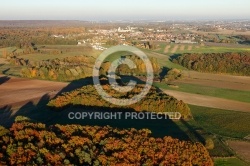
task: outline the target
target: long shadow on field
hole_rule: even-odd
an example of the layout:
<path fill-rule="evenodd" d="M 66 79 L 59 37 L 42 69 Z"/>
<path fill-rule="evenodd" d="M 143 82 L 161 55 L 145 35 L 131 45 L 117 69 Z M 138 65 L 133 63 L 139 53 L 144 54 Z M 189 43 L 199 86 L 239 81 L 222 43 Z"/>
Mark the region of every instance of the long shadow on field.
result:
<path fill-rule="evenodd" d="M 54 110 L 46 106 L 50 99 L 50 95 L 46 94 L 39 99 L 36 103 L 30 101 L 25 104 L 19 109 L 15 111 L 10 106 L 6 106 L 0 109 L 0 124 L 6 127 L 10 127 L 14 121 L 15 117 L 20 115 L 25 116 L 31 119 L 36 122 L 41 122 L 50 125 L 59 123 L 60 124 L 70 124 L 93 125 L 104 126 L 109 125 L 113 127 L 122 128 L 134 128 L 138 129 L 147 128 L 151 130 L 153 136 L 158 137 L 171 136 L 174 138 L 178 138 L 182 140 L 190 140 L 186 133 L 181 130 L 172 120 L 164 118 L 160 119 L 158 118 L 146 117 L 147 113 L 141 112 L 139 116 L 133 109 L 110 108 L 98 107 L 74 106 L 70 105 L 62 109 L 58 110 Z M 74 81 L 60 91 L 57 95 L 59 95 L 63 92 L 69 91 L 92 83 L 92 78 L 87 78 Z M 105 113 L 107 117 L 112 114 L 109 113 L 116 114 L 117 117 L 121 113 L 121 117 L 112 118 L 108 117 L 104 118 L 105 117 L 100 118 L 91 116 L 90 113 L 104 116 Z M 134 113 L 134 117 L 130 116 Z M 144 82 L 138 79 L 137 81 Z M 125 112 L 127 112 L 127 116 L 126 117 Z M 86 117 L 82 116 L 88 114 Z M 79 112 L 77 115 L 74 113 Z M 135 80 L 138 78 L 134 78 Z"/>
<path fill-rule="evenodd" d="M 177 59 L 180 55 L 181 57 L 181 54 L 174 54 L 170 56 L 169 60 L 172 61 L 174 60 L 172 59 Z"/>
<path fill-rule="evenodd" d="M 8 68 L 4 70 L 3 69 L 2 73 L 5 74 L 11 69 L 9 68 Z"/>
<path fill-rule="evenodd" d="M 164 117 L 160 118 L 151 117 L 151 115 L 146 112 L 140 112 L 139 114 L 132 109 L 121 109 L 97 107 L 70 106 L 61 110 L 53 110 L 47 107 L 41 103 L 46 103 L 46 99 L 49 99 L 45 96 L 37 103 L 40 103 L 36 105 L 30 101 L 24 105 L 13 115 L 11 114 L 12 110 L 11 107 L 7 106 L 3 108 L 0 108 L 0 120 L 1 118 L 0 125 L 10 128 L 16 116 L 24 116 L 30 118 L 32 121 L 45 123 L 46 125 L 61 124 L 69 124 L 92 125 L 104 126 L 108 125 L 117 128 L 125 129 L 128 128 L 133 128 L 140 129 L 147 128 L 151 130 L 153 136 L 158 137 L 170 136 L 182 140 L 190 140 L 186 133 L 181 130 L 173 121 Z"/>
<path fill-rule="evenodd" d="M 88 78 L 84 78 L 76 80 L 71 81 L 70 83 L 59 92 L 57 94 L 55 97 L 58 97 L 56 96 L 63 94 L 61 93 L 67 92 L 80 88 L 84 86 L 91 85 L 93 85 L 93 78 L 91 77 L 86 77 Z M 119 77 L 121 77 L 121 80 L 115 80 L 119 83 L 121 82 L 119 81 L 121 81 L 125 84 L 129 82 L 131 80 L 136 81 L 138 85 L 139 84 L 145 84 L 145 81 L 138 78 L 134 76 L 126 76 L 124 75 Z M 100 80 L 101 84 L 107 84 L 109 83 L 108 80 Z"/>
<path fill-rule="evenodd" d="M 7 124 L 11 124 L 13 123 L 13 119 L 11 118 L 12 108 L 12 107 L 7 105 L 5 106 L 0 108 L 0 125 L 5 126 L 9 125 Z"/>
<path fill-rule="evenodd" d="M 158 137 L 171 136 L 175 138 L 178 138 L 182 140 L 189 140 L 189 137 L 171 120 L 163 116 L 158 118 L 154 117 L 154 115 L 147 112 L 137 112 L 132 109 L 111 108 L 99 107 L 89 107 L 83 106 L 77 105 L 79 106 L 73 105 L 75 106 L 69 106 L 61 111 L 59 116 L 48 123 L 51 124 L 57 123 L 64 124 L 70 124 L 93 125 L 104 126 L 108 125 L 113 127 L 122 128 L 134 128 L 138 129 L 147 128 L 152 131 L 152 135 Z"/>
<path fill-rule="evenodd" d="M 17 104 L 18 108 L 20 109 L 15 109 L 16 105 L 13 107 L 9 105 L 4 106 L 0 108 L 0 125 L 7 126 L 5 127 L 10 127 L 14 121 L 15 117 L 19 115 L 26 116 L 32 119 L 42 122 L 46 123 L 59 114 L 58 112 L 52 111 L 46 106 L 50 99 L 51 99 L 49 95 L 47 94 L 46 94 L 39 99 L 38 98 L 36 103 L 29 101 L 26 103 L 22 105 L 21 104 Z M 84 79 L 74 80 L 59 92 L 57 93 L 55 97 L 61 94 L 61 93 L 70 91 L 81 87 L 87 85 L 92 84 L 92 78 L 86 78 Z M 9 77 L 5 76 L 1 77 L 0 78 L 0 85 L 5 82 L 9 80 Z"/>
<path fill-rule="evenodd" d="M 185 120 L 182 119 L 180 120 L 182 124 L 186 127 L 187 127 L 188 130 L 192 133 L 193 133 L 193 134 L 197 140 L 198 141 L 204 144 L 205 144 L 205 140 L 191 125 L 190 127 L 190 123 L 189 125 Z"/>
<path fill-rule="evenodd" d="M 76 80 L 71 81 L 70 83 L 59 92 L 58 92 L 56 96 L 57 96 L 63 93 L 63 92 L 67 92 L 71 91 L 75 89 L 81 88 L 82 86 L 93 85 L 93 78 L 91 77 L 85 77 L 87 78 L 83 78 Z"/>
<path fill-rule="evenodd" d="M 7 76 L 3 76 L 1 77 L 0 78 L 0 85 L 6 82 L 11 78 Z"/>
<path fill-rule="evenodd" d="M 43 109 L 46 109 L 46 105 L 49 101 L 50 100 L 50 96 L 47 94 L 43 95 L 38 101 L 38 102 L 35 103 L 31 101 L 30 101 L 25 104 L 18 109 L 13 108 L 13 107 L 8 105 L 1 108 L 0 109 L 0 125 L 7 126 L 5 127 L 10 127 L 14 121 L 15 117 L 20 115 L 28 117 L 32 119 L 37 116 L 38 117 L 44 118 L 49 117 L 49 116 L 48 112 L 43 112 Z"/>
<path fill-rule="evenodd" d="M 47 107 L 43 110 L 43 114 L 45 114 L 45 117 L 41 116 L 36 118 L 36 120 L 47 124 L 53 124 L 57 123 L 62 124 L 70 124 L 93 125 L 97 125 L 102 126 L 109 125 L 113 127 L 122 128 L 134 128 L 138 129 L 147 128 L 151 130 L 153 135 L 158 137 L 171 136 L 175 138 L 178 138 L 182 140 L 190 140 L 186 133 L 181 130 L 172 120 L 163 118 L 163 119 L 144 118 L 140 119 L 138 118 L 125 117 L 125 112 L 128 112 L 132 114 L 138 114 L 132 109 L 111 108 L 99 107 L 90 107 L 80 105 L 76 106 L 68 105 L 70 106 L 57 110 L 53 110 Z M 56 96 L 60 95 L 61 93 L 73 90 L 88 85 L 93 85 L 93 80 L 92 76 L 87 78 L 81 79 L 73 81 L 60 91 Z M 145 84 L 145 81 L 136 77 L 132 76 L 121 76 L 121 80 L 116 81 L 119 83 L 126 84 L 131 80 L 135 81 L 139 84 Z M 99 114 L 105 114 L 109 115 L 111 111 L 118 116 L 120 112 L 124 112 L 121 117 L 113 119 L 108 118 L 94 118 L 88 113 Z M 89 114 L 85 117 L 80 117 L 80 119 L 69 117 L 71 111 L 73 116 L 75 112 L 79 112 L 78 116 L 79 115 L 84 115 Z M 102 85 L 108 83 L 108 80 L 104 80 L 100 81 Z M 146 113 L 139 113 L 143 116 L 142 114 L 145 116 Z M 159 91 L 161 90 L 157 88 Z"/>

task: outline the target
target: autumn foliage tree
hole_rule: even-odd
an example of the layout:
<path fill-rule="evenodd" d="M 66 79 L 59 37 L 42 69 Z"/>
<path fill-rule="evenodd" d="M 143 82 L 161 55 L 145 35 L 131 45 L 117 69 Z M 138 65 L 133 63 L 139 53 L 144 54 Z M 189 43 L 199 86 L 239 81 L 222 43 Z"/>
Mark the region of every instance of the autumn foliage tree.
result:
<path fill-rule="evenodd" d="M 213 162 L 206 148 L 199 142 L 194 143 L 187 141 L 182 141 L 166 136 L 163 138 L 156 138 L 151 136 L 151 130 L 145 129 L 137 130 L 133 128 L 127 129 L 119 129 L 108 126 L 92 126 L 70 125 L 59 125 L 59 124 L 48 126 L 41 123 L 32 123 L 28 121 L 21 121 L 13 123 L 12 127 L 8 129 L 0 126 L 0 164 L 4 165 L 87 165 L 99 166 L 101 165 L 109 165 L 113 166 L 120 165 L 130 165 L 139 166 L 143 165 L 168 166 L 194 165 L 213 166 Z"/>
<path fill-rule="evenodd" d="M 134 104 L 126 106 L 118 106 L 110 103 L 103 99 L 97 92 L 93 85 L 88 85 L 72 91 L 64 93 L 49 102 L 48 106 L 56 108 L 61 108 L 70 105 L 92 106 L 112 108 L 124 108 L 133 109 L 138 112 L 142 111 L 157 112 L 180 112 L 183 118 L 190 118 L 191 114 L 190 110 L 187 104 L 182 101 L 178 101 L 177 99 L 162 92 L 159 92 L 155 87 L 151 87 L 149 93 L 141 100 Z M 102 85 L 106 92 L 110 95 L 116 98 L 130 98 L 134 96 L 139 94 L 142 90 L 144 86 L 143 84 L 139 84 L 135 86 L 135 87 L 132 91 L 119 93 L 115 90 L 109 85 L 105 84 L 106 85 Z"/>
<path fill-rule="evenodd" d="M 173 58 L 173 62 L 177 63 L 189 69 L 190 69 L 202 72 L 221 73 L 228 73 L 236 75 L 241 75 L 250 76 L 250 52 L 246 52 L 242 53 L 216 53 L 198 54 L 192 53 L 184 54 L 174 59 Z"/>
<path fill-rule="evenodd" d="M 73 56 L 71 57 L 67 57 L 63 59 L 57 59 L 59 58 L 54 59 L 38 61 L 39 62 L 33 62 L 27 59 L 20 58 L 16 57 L 10 59 L 11 62 L 17 65 L 23 66 L 22 70 L 21 71 L 21 76 L 31 78 L 35 78 L 52 80 L 65 81 L 70 81 L 91 76 L 92 70 L 92 66 L 94 62 L 94 61 L 93 57 L 83 56 Z"/>

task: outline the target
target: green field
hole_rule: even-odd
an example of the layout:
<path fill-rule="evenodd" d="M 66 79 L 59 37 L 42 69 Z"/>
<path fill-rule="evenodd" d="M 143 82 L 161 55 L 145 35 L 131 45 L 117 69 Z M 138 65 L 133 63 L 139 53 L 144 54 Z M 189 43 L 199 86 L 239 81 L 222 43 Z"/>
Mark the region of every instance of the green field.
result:
<path fill-rule="evenodd" d="M 190 121 L 175 121 L 175 123 L 178 127 L 182 131 L 187 135 L 192 142 L 200 142 L 204 144 L 205 144 L 205 140 L 208 138 L 212 138 L 214 144 L 214 148 L 211 150 L 209 150 L 210 155 L 214 157 L 230 157 L 234 155 L 234 153 L 221 141 L 221 137 L 217 137 L 212 134 L 208 131 L 203 128 L 197 121 L 193 120 L 188 120 Z M 178 133 L 180 134 L 176 136 L 181 136 L 181 133 Z M 182 138 L 180 137 L 176 137 L 180 139 Z"/>
<path fill-rule="evenodd" d="M 213 46 L 203 46 L 199 44 L 174 44 L 163 43 L 159 43 L 159 48 L 155 50 L 152 50 L 155 52 L 168 55 L 178 54 L 185 53 L 216 53 L 233 52 L 241 52 L 250 51 L 250 48 L 246 48 L 236 47 L 235 46 L 231 47 Z M 168 50 L 168 52 L 164 52 L 165 48 L 168 44 L 170 47 Z M 177 49 L 174 51 L 173 49 L 176 45 Z M 182 45 L 184 46 L 184 48 L 183 50 L 181 49 Z M 187 48 L 190 47 L 190 49 Z"/>
<path fill-rule="evenodd" d="M 119 51 L 114 53 L 113 53 L 109 55 L 108 56 L 105 60 L 108 61 L 113 62 L 113 61 L 118 59 L 122 57 L 121 56 L 131 55 L 134 54 L 126 51 Z"/>
<path fill-rule="evenodd" d="M 179 86 L 179 88 L 174 88 L 170 87 L 165 83 L 154 83 L 154 85 L 158 87 L 163 89 L 167 89 L 179 91 L 186 92 L 190 93 L 203 95 L 216 97 L 228 99 L 238 101 L 250 103 L 250 91 L 246 91 L 227 89 L 220 88 L 205 86 L 193 84 L 183 83 L 177 83 L 175 84 Z"/>
<path fill-rule="evenodd" d="M 250 113 L 237 112 L 213 108 L 203 107 L 199 106 L 189 105 L 191 112 L 193 116 L 193 119 L 185 122 L 179 121 L 175 122 L 179 127 L 183 131 L 187 134 L 192 141 L 197 142 L 195 141 L 203 142 L 207 138 L 212 138 L 214 145 L 214 149 L 209 150 L 210 155 L 214 157 L 227 157 L 234 156 L 235 153 L 223 142 L 229 138 L 227 137 L 241 139 L 250 134 Z M 216 160 L 217 164 L 229 164 L 240 163 L 244 164 L 244 162 L 236 158 L 232 160 Z"/>
<path fill-rule="evenodd" d="M 0 57 L 2 57 L 2 53 L 4 49 L 5 50 L 10 53 L 11 52 L 15 51 L 16 52 L 21 52 L 24 50 L 22 49 L 18 49 L 15 47 L 8 47 L 4 48 L 0 48 Z"/>
<path fill-rule="evenodd" d="M 214 161 L 215 166 L 247 166 L 247 164 L 241 160 L 237 158 L 215 158 L 213 159 Z"/>
<path fill-rule="evenodd" d="M 189 105 L 190 108 L 195 121 L 207 131 L 218 135 L 223 136 L 242 139 L 243 138 L 250 134 L 250 127 L 249 129 L 250 123 L 250 113 L 225 110 L 213 108 L 203 107 L 191 105 Z"/>
<path fill-rule="evenodd" d="M 37 61 L 46 60 L 51 59 L 56 59 L 54 58 L 62 59 L 71 56 L 76 56 L 83 55 L 96 57 L 102 52 L 97 50 L 91 49 L 86 49 L 82 46 L 76 46 L 64 45 L 48 46 L 46 45 L 45 49 L 53 49 L 62 50 L 63 53 L 54 55 L 52 54 L 46 54 L 36 53 L 23 55 L 19 56 L 19 58 L 30 59 L 28 60 Z M 69 49 L 69 51 L 65 51 L 65 50 Z M 43 50 L 42 48 L 41 50 Z"/>
<path fill-rule="evenodd" d="M 51 59 L 55 59 L 56 58 L 61 59 L 71 56 L 76 56 L 83 55 L 83 53 L 79 52 L 69 52 L 67 53 L 59 54 L 55 55 L 45 54 L 41 54 L 37 53 L 29 54 L 18 56 L 20 58 L 28 59 L 32 61 L 39 61 Z"/>
<path fill-rule="evenodd" d="M 0 74 L 3 74 L 15 76 L 20 76 L 20 72 L 22 68 L 22 66 L 17 66 L 10 64 L 0 64 Z"/>
<path fill-rule="evenodd" d="M 233 48 L 229 47 L 213 47 L 205 46 L 203 47 L 199 47 L 201 48 L 194 49 L 190 51 L 187 52 L 190 53 L 217 53 L 232 52 L 241 52 L 250 51 L 250 48 L 235 48 L 231 47 Z"/>
<path fill-rule="evenodd" d="M 97 57 L 99 54 L 100 56 L 101 51 L 96 50 L 92 49 L 88 49 L 83 46 L 67 45 L 45 45 L 41 46 L 38 46 L 38 49 L 42 50 L 41 51 L 45 49 L 50 50 L 61 50 L 64 52 L 61 54 L 57 54 L 55 55 L 51 54 L 33 53 L 29 54 L 21 55 L 18 57 L 21 58 L 28 59 L 34 61 L 39 61 L 43 60 L 59 58 L 60 59 L 70 56 L 76 56 L 83 55 Z M 17 52 L 21 52 L 24 50 L 20 49 L 16 49 L 16 47 L 8 47 L 4 48 L 1 48 L 0 51 L 0 57 L 2 57 L 2 52 L 5 48 L 9 53 L 14 51 Z M 67 50 L 69 51 L 64 51 Z"/>
<path fill-rule="evenodd" d="M 168 55 L 156 52 L 151 51 L 146 49 L 141 49 L 148 57 L 152 57 L 156 58 L 158 62 L 161 67 L 173 68 L 182 69 L 182 70 L 186 69 L 186 68 L 178 64 L 174 63 L 169 60 L 170 57 Z"/>

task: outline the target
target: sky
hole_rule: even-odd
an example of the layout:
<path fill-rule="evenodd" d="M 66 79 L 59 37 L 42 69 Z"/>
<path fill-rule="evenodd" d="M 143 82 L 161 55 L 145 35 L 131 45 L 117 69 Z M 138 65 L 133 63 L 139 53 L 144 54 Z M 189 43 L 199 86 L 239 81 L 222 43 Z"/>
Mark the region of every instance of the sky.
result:
<path fill-rule="evenodd" d="M 39 0 L 0 0 L 0 16 L 0 20 L 75 20 L 96 21 L 129 20 L 159 20 L 157 21 L 166 20 L 202 20 L 206 19 L 210 20 L 227 19 L 250 19 L 250 0 Z"/>

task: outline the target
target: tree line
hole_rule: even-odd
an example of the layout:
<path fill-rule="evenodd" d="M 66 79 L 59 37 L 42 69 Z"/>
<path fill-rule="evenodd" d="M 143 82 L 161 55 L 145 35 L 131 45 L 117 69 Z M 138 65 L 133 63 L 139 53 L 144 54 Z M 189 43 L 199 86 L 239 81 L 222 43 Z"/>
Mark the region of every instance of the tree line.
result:
<path fill-rule="evenodd" d="M 83 56 L 71 56 L 73 57 L 68 57 L 61 59 L 56 58 L 56 59 L 45 60 L 34 62 L 36 61 L 24 60 L 22 57 L 21 59 L 17 58 L 14 59 L 14 63 L 17 65 L 22 65 L 23 67 L 21 71 L 21 75 L 22 77 L 35 78 L 51 80 L 66 81 L 71 81 L 77 79 L 88 77 L 90 77 L 92 73 L 92 64 L 94 63 L 94 59 L 93 57 Z"/>
<path fill-rule="evenodd" d="M 116 71 L 116 74 L 119 75 L 124 75 L 145 76 L 147 73 L 146 68 L 146 64 L 144 63 L 142 59 L 141 59 L 135 55 L 124 55 L 126 56 L 122 56 L 118 59 L 121 64 L 118 67 Z M 155 76 L 159 76 L 159 74 L 161 71 L 160 65 L 159 64 L 156 58 L 152 57 L 149 58 L 149 59 L 152 65 L 153 73 Z M 101 65 L 100 72 L 101 75 L 107 75 L 107 73 L 111 65 L 112 61 L 106 61 Z M 126 64 L 122 64 L 126 59 L 130 60 L 135 64 L 136 68 L 130 69 L 128 65 Z"/>
<path fill-rule="evenodd" d="M 234 53 L 206 53 L 202 54 L 194 53 L 187 53 L 177 57 L 172 60 L 175 63 L 177 63 L 189 69 L 198 71 L 202 72 L 221 73 L 227 73 L 235 75 L 241 75 L 250 76 L 250 52 L 244 52 L 236 53 L 232 52 Z"/>

